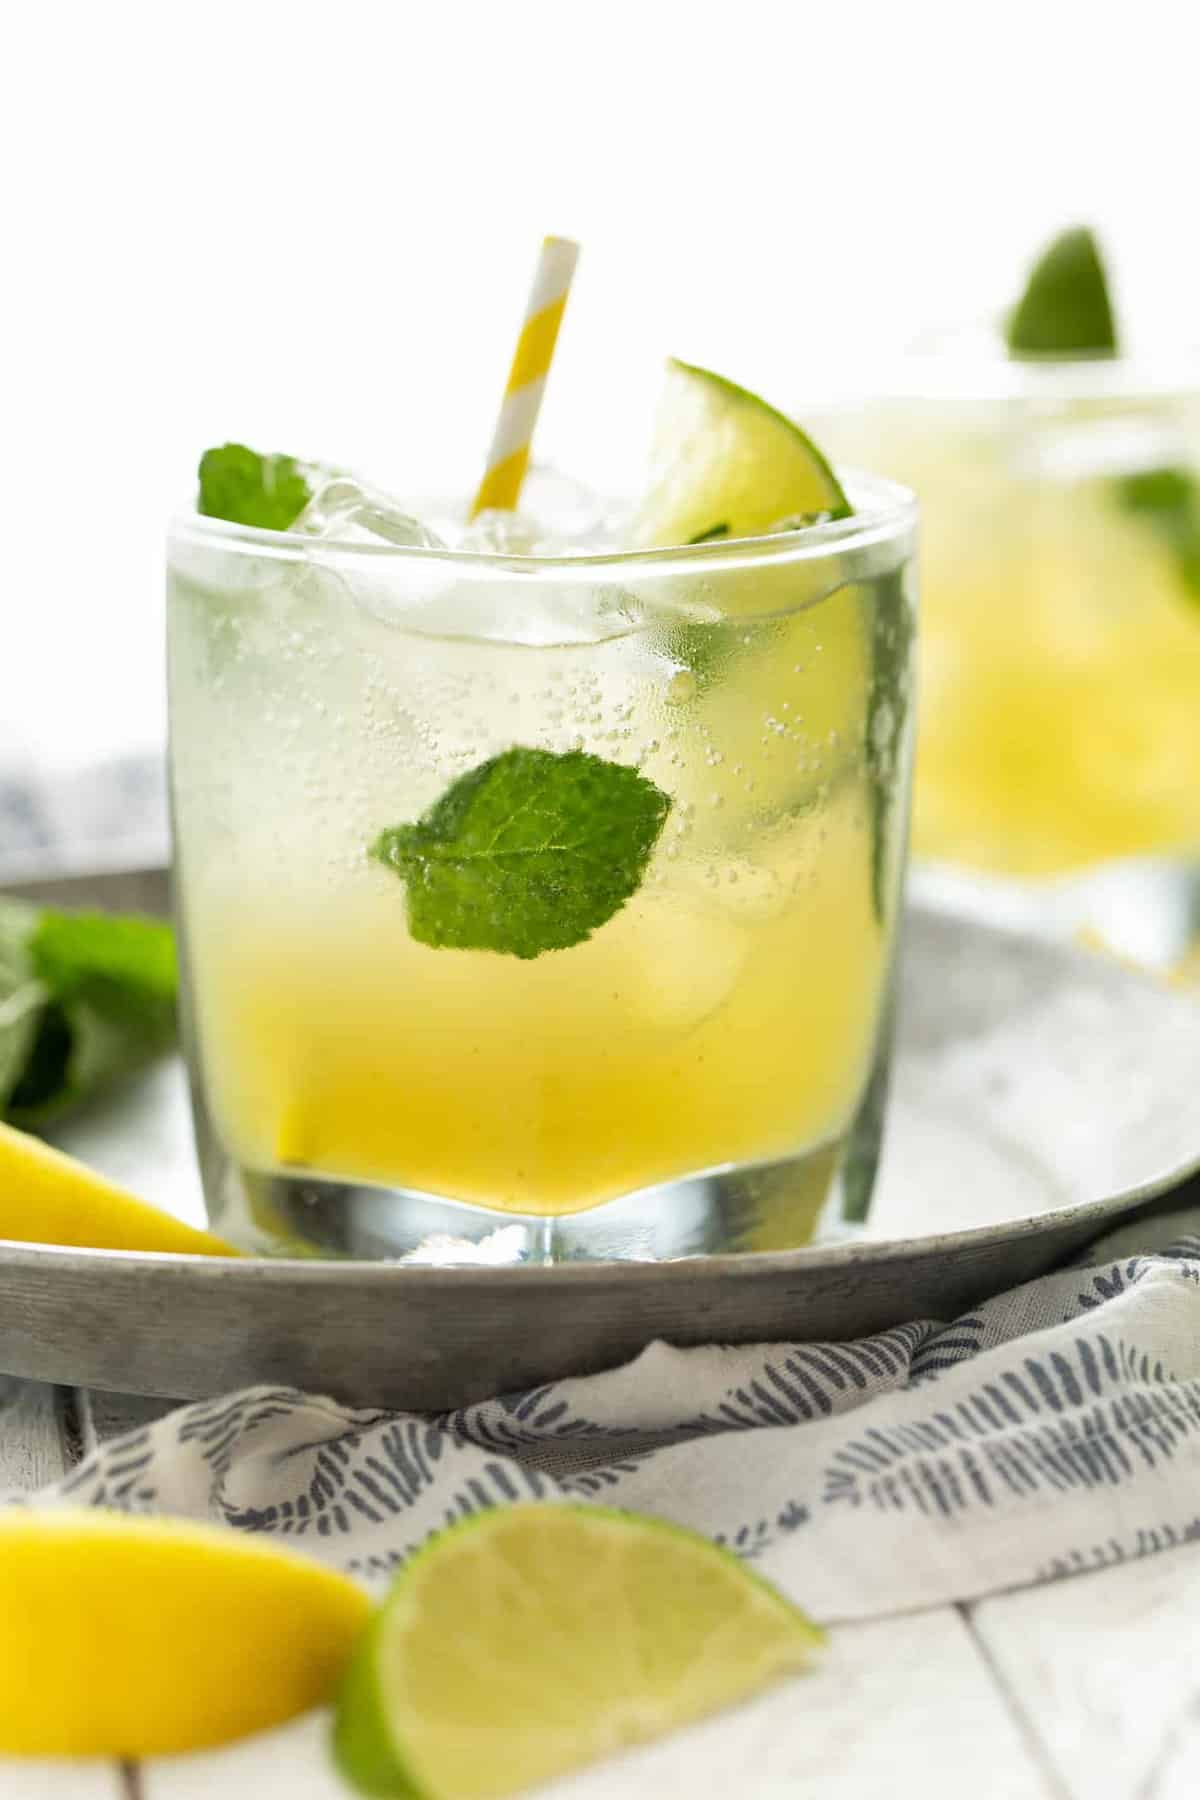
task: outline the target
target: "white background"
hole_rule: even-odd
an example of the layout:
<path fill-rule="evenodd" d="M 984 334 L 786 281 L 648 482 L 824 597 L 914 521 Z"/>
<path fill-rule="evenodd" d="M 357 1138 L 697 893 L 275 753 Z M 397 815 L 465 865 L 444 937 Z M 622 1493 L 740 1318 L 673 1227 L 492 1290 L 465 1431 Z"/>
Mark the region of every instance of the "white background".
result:
<path fill-rule="evenodd" d="M 632 486 L 662 355 L 673 351 L 723 368 L 798 410 L 831 371 L 898 347 L 924 325 L 1001 306 L 1040 240 L 1064 223 L 1090 219 L 1105 233 L 1127 318 L 1190 335 L 1200 293 L 1197 217 L 1197 83 L 1192 0 L 895 3 L 632 0 L 428 0 L 286 0 L 45 0 L 5 10 L 0 40 L 0 143 L 4 172 L 0 355 L 4 520 L 0 743 L 50 767 L 157 740 L 161 734 L 161 543 L 166 514 L 188 495 L 197 452 L 227 438 L 347 462 L 399 488 L 476 478 L 538 241 L 549 230 L 577 236 L 585 245 L 538 444 L 543 457 Z"/>

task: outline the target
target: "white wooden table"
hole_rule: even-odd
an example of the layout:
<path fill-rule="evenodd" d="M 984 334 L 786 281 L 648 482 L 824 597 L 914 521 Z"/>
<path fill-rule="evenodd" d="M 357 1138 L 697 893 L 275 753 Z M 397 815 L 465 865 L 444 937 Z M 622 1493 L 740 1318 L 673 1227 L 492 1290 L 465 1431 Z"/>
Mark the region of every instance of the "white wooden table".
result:
<path fill-rule="evenodd" d="M 745 1708 L 554 1787 L 555 1800 L 659 1800 L 675 1794 L 736 1800 L 907 1800 L 1199 1800 L 1200 1786 L 1200 1543 L 1042 1588 L 837 1629 L 821 1672 L 776 1690 Z M 325 1718 L 318 1716 L 219 1752 L 130 1766 L 0 1761 L 0 1800 L 324 1800 L 347 1800 L 324 1754 Z M 93 1444 L 155 1417 L 164 1404 L 56 1389 L 0 1378 L 0 1488 L 33 1489 L 58 1477 Z"/>

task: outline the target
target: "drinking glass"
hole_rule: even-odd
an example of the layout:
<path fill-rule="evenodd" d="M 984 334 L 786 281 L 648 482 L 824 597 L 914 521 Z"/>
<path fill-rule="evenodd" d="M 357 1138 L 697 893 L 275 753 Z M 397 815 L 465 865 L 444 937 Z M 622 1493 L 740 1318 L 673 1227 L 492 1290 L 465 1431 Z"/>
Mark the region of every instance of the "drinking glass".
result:
<path fill-rule="evenodd" d="M 177 915 L 184 971 L 186 1041 L 200 1158 L 211 1220 L 223 1234 L 257 1250 L 479 1265 L 790 1249 L 865 1219 L 880 1140 L 898 893 L 905 854 L 910 755 L 915 509 L 911 494 L 881 480 L 849 478 L 854 517 L 762 538 L 643 553 L 520 556 L 308 538 L 188 515 L 171 528 L 168 585 L 172 787 Z M 494 928 L 525 949 L 456 947 L 439 882 L 475 879 L 462 858 L 406 885 L 379 847 L 448 829 L 502 762 L 536 815 L 571 772 L 637 771 L 637 794 L 657 793 L 656 836 L 629 895 L 578 941 L 531 951 L 521 934 L 556 925 L 518 866 L 484 844 L 485 935 Z"/>
<path fill-rule="evenodd" d="M 911 361 L 889 396 L 841 407 L 820 423 L 823 443 L 906 481 L 919 492 L 922 510 L 921 723 L 913 800 L 917 891 L 1006 921 L 1069 935 L 1087 926 L 1138 959 L 1170 966 L 1200 933 L 1200 371 L 1123 359 L 1013 362 L 963 339 Z"/>

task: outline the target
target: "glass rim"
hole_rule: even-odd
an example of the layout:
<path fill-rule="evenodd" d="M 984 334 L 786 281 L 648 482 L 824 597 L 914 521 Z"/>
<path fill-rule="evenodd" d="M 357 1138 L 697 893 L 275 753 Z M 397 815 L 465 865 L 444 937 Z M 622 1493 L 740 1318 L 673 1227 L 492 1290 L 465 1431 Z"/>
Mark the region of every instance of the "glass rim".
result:
<path fill-rule="evenodd" d="M 427 564 L 478 579 L 499 576 L 601 582 L 611 570 L 616 580 L 632 571 L 668 576 L 797 562 L 807 562 L 887 543 L 913 530 L 919 509 L 916 494 L 899 483 L 851 468 L 838 468 L 839 478 L 858 510 L 841 520 L 758 536 L 712 539 L 696 544 L 635 550 L 612 550 L 548 556 L 422 546 L 346 542 L 242 525 L 190 511 L 177 512 L 170 521 L 167 540 L 290 562 L 313 561 L 334 565 Z"/>
<path fill-rule="evenodd" d="M 1039 406 L 1091 401 L 1102 404 L 1133 404 L 1200 396 L 1200 345 L 1182 345 L 1163 352 L 1132 347 L 1109 354 L 1086 353 L 1010 355 L 997 331 L 969 328 L 934 334 L 906 347 L 885 366 L 871 368 L 865 381 L 848 382 L 840 393 L 835 390 L 822 405 L 871 407 L 876 404 L 944 402 L 968 407 L 1001 402 Z"/>

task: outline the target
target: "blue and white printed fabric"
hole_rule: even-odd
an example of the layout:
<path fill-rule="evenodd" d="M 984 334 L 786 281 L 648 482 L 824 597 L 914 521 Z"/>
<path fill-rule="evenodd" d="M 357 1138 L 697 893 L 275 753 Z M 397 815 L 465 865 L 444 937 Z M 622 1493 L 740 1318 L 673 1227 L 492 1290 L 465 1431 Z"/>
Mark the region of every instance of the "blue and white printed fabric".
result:
<path fill-rule="evenodd" d="M 590 1378 L 569 1379 L 432 1418 L 345 1408 L 328 1399 L 264 1387 L 183 1409 L 92 1454 L 43 1499 L 186 1515 L 276 1537 L 378 1584 L 432 1532 L 474 1510 L 528 1500 L 597 1501 L 666 1516 L 736 1548 L 822 1620 L 836 1621 L 965 1599 L 1151 1553 L 1200 1537 L 1200 1207 L 1108 1236 L 1081 1262 L 1002 1296 L 951 1322 L 915 1321 L 861 1341 L 678 1349 L 656 1343 L 628 1365 Z"/>

